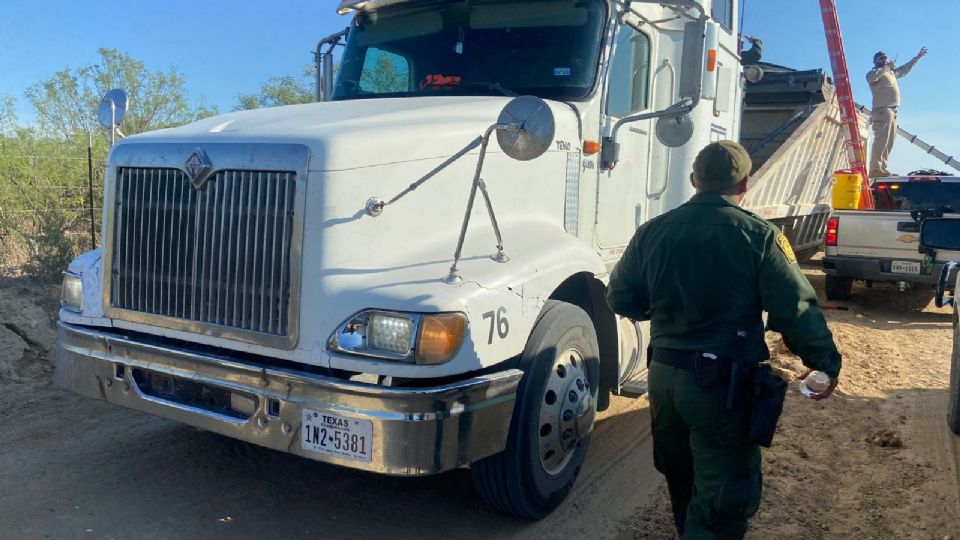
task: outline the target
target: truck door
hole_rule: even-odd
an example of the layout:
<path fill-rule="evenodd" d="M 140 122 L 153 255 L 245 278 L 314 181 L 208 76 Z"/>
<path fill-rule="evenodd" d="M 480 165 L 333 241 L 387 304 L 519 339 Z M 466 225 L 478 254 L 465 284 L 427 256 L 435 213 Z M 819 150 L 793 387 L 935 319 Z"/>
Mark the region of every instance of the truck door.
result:
<path fill-rule="evenodd" d="M 620 129 L 618 136 L 620 146 L 620 160 L 614 169 L 601 174 L 598 188 L 597 237 L 599 245 L 610 254 L 619 254 L 618 248 L 626 246 L 635 230 L 645 219 L 644 208 L 646 181 L 650 165 L 651 120 L 628 123 Z M 609 126 L 624 117 L 637 114 L 649 108 L 649 89 L 652 42 L 646 34 L 624 25 L 618 31 L 612 60 L 608 72 L 608 93 L 605 112 L 609 117 Z"/>

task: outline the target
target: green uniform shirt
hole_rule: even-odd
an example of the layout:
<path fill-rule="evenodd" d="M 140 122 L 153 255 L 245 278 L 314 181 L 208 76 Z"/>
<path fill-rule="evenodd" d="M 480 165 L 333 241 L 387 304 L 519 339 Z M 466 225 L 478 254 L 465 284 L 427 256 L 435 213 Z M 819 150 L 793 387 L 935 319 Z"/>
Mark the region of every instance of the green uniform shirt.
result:
<path fill-rule="evenodd" d="M 731 198 L 713 193 L 698 193 L 688 203 L 645 224 L 638 229 L 612 274 L 607 292 L 608 303 L 617 314 L 637 320 L 651 319 L 652 345 L 660 347 L 709 352 L 722 355 L 734 354 L 735 335 L 741 330 L 749 333 L 742 352 L 748 361 L 761 361 L 770 357 L 763 337 L 761 312 L 768 311 L 768 328 L 782 334 L 785 343 L 807 366 L 837 378 L 841 365 L 841 360 L 816 299 L 815 291 L 800 270 L 790 245 L 776 226 L 740 208 Z"/>

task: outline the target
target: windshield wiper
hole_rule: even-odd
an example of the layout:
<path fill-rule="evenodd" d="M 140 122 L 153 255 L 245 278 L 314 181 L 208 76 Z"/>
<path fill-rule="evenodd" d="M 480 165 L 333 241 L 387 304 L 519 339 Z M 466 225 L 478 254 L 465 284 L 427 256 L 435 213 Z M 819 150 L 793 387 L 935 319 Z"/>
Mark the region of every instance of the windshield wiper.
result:
<path fill-rule="evenodd" d="M 509 89 L 503 87 L 497 83 L 478 81 L 473 81 L 460 84 L 461 87 L 476 87 L 488 89 L 496 91 L 505 96 L 512 97 L 518 97 L 519 94 Z"/>

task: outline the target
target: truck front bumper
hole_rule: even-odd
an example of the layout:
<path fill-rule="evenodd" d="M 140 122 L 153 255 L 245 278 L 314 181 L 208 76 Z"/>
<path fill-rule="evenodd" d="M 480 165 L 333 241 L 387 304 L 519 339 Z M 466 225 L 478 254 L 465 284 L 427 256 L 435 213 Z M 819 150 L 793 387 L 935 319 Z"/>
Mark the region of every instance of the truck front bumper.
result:
<path fill-rule="evenodd" d="M 822 260 L 822 266 L 825 274 L 838 277 L 877 282 L 897 282 L 901 281 L 936 286 L 944 263 L 934 263 L 931 274 L 903 274 L 890 272 L 893 259 L 884 259 L 843 256 L 824 256 Z M 952 284 L 956 274 L 955 271 L 948 282 Z"/>
<path fill-rule="evenodd" d="M 168 343 L 139 341 L 137 337 L 59 322 L 58 329 L 57 363 L 54 381 L 56 385 L 87 396 L 170 419 L 258 445 L 333 464 L 385 474 L 411 476 L 432 474 L 453 469 L 504 450 L 522 371 L 511 369 L 434 387 L 401 388 L 359 383 L 288 369 L 262 366 L 212 353 L 181 349 Z M 372 423 L 373 443 L 370 462 L 317 453 L 301 446 L 301 420 L 304 409 Z M 158 394 L 144 384 L 144 377 L 159 377 L 191 392 L 183 396 Z M 243 414 L 210 405 L 224 395 L 228 404 L 234 394 L 246 405 Z"/>

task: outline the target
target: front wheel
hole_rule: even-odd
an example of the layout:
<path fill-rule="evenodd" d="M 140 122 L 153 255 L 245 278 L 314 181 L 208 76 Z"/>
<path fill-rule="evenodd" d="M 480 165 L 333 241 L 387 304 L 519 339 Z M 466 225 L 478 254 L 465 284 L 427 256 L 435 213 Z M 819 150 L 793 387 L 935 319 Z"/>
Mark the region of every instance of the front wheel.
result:
<path fill-rule="evenodd" d="M 569 493 L 584 461 L 594 424 L 599 376 L 599 346 L 594 326 L 586 312 L 572 304 L 550 300 L 546 305 L 532 332 L 519 361 L 524 374 L 519 386 L 506 448 L 503 452 L 471 464 L 471 476 L 480 495 L 490 504 L 501 511 L 526 519 L 540 519 L 557 507 Z"/>

